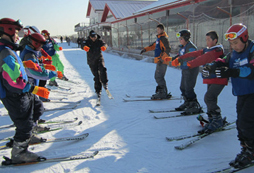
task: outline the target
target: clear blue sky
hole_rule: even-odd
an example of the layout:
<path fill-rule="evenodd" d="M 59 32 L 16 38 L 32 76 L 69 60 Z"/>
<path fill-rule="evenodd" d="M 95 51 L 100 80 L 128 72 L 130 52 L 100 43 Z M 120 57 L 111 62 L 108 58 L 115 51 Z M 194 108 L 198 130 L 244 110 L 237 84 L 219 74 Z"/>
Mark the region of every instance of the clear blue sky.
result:
<path fill-rule="evenodd" d="M 1 0 L 0 5 L 1 9 L 0 10 L 0 18 L 6 17 L 11 18 L 15 20 L 20 19 L 25 27 L 26 25 L 35 26 L 41 30 L 46 29 L 53 35 L 70 35 L 75 34 L 74 29 L 75 25 L 81 22 L 89 22 L 86 18 L 87 7 L 88 5 L 88 0 Z"/>

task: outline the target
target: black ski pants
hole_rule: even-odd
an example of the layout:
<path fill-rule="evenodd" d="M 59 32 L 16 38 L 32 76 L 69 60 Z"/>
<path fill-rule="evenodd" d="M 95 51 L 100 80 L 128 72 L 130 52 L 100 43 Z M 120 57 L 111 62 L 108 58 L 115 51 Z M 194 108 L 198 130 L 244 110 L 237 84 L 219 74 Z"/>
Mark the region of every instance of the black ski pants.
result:
<path fill-rule="evenodd" d="M 8 92 L 6 97 L 2 99 L 2 102 L 5 107 L 8 111 L 8 113 L 14 124 L 16 128 L 16 132 L 14 136 L 14 140 L 18 142 L 22 142 L 30 138 L 32 133 L 32 128 L 34 127 L 35 123 L 43 113 L 44 112 L 44 108 L 42 103 L 40 99 L 35 95 L 31 93 L 15 94 L 8 94 Z"/>
<path fill-rule="evenodd" d="M 96 60 L 93 64 L 89 64 L 89 66 L 94 77 L 94 86 L 96 93 L 100 93 L 102 88 L 102 84 L 106 85 L 108 81 L 107 72 L 107 68 L 106 70 L 104 59 L 101 58 L 101 59 Z"/>
<path fill-rule="evenodd" d="M 236 123 L 238 132 L 238 137 L 240 141 L 243 141 L 247 143 L 250 147 L 254 148 L 254 94 L 249 94 L 247 95 L 237 96 L 237 119 Z"/>

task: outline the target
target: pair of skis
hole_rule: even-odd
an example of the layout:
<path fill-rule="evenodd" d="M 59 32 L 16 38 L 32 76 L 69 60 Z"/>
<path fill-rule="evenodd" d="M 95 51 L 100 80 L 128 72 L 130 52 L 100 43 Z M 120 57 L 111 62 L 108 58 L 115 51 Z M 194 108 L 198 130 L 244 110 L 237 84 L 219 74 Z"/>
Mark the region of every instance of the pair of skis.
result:
<path fill-rule="evenodd" d="M 123 99 L 124 102 L 130 102 L 145 101 L 151 101 L 166 100 L 181 100 L 181 98 L 176 98 L 172 96 L 166 99 L 151 99 L 151 96 L 131 96 L 126 94 L 127 99 Z"/>
<path fill-rule="evenodd" d="M 175 149 L 179 150 L 183 150 L 195 143 L 208 136 L 216 132 L 224 131 L 228 130 L 235 129 L 235 125 L 232 125 L 236 122 L 230 122 L 232 123 L 227 123 L 222 127 L 216 130 L 215 132 L 211 133 L 202 133 L 204 134 L 197 133 L 190 135 L 182 136 L 170 137 L 166 137 L 166 140 L 169 141 L 178 141 L 190 138 L 198 137 L 189 141 L 180 145 L 176 146 L 175 145 Z"/>
<path fill-rule="evenodd" d="M 74 109 L 82 102 L 80 101 L 75 102 L 69 101 L 53 101 L 53 100 L 49 102 L 43 102 L 46 103 L 62 103 L 69 104 L 68 106 L 57 108 L 45 108 L 46 113 L 48 111 L 66 110 L 69 109 Z"/>

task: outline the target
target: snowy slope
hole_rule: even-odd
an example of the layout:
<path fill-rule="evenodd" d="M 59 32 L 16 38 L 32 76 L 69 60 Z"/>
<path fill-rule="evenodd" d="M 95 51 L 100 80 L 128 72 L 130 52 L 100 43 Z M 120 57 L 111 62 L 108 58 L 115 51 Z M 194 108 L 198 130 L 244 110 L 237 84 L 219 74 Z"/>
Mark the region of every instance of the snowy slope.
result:
<path fill-rule="evenodd" d="M 41 164 L 10 168 L 0 169 L 0 172 L 80 172 L 107 173 L 131 173 L 136 172 L 143 173 L 147 172 L 152 173 L 204 173 L 214 171 L 228 166 L 228 162 L 233 159 L 240 150 L 240 147 L 236 137 L 237 133 L 235 129 L 228 131 L 213 134 L 190 147 L 182 151 L 175 150 L 174 146 L 189 140 L 170 142 L 165 141 L 165 137 L 192 134 L 201 128 L 195 116 L 158 120 L 153 118 L 154 114 L 148 112 L 149 109 L 157 109 L 174 108 L 181 104 L 179 100 L 140 102 L 123 102 L 126 94 L 133 95 L 153 95 L 156 84 L 154 78 L 155 64 L 135 60 L 125 59 L 115 55 L 104 53 L 105 63 L 108 70 L 109 84 L 109 89 L 114 97 L 113 101 L 108 99 L 104 90 L 102 93 L 101 106 L 96 108 L 96 98 L 93 87 L 93 77 L 86 62 L 86 53 L 73 43 L 68 47 L 66 43 L 58 44 L 63 47 L 63 51 L 59 53 L 61 59 L 65 66 L 65 74 L 69 79 L 81 82 L 79 85 L 57 80 L 61 87 L 71 87 L 75 94 L 69 95 L 53 92 L 49 95 L 52 99 L 64 97 L 69 101 L 75 101 L 82 100 L 81 104 L 74 110 L 66 110 L 51 112 L 45 112 L 42 118 L 48 120 L 70 119 L 77 117 L 84 122 L 80 126 L 67 128 L 57 131 L 42 134 L 43 137 L 62 137 L 84 133 L 90 133 L 89 137 L 83 141 L 75 142 L 66 142 L 36 145 L 29 148 L 33 151 L 48 158 L 81 154 L 99 150 L 99 154 L 93 159 L 66 162 Z M 221 106 L 223 115 L 227 117 L 228 121 L 234 121 L 236 118 L 235 107 L 237 98 L 231 95 L 231 83 L 222 92 L 219 98 L 219 105 Z M 181 71 L 173 68 L 168 68 L 166 77 L 169 92 L 176 97 L 180 97 L 180 90 L 179 90 Z M 205 107 L 203 99 L 206 89 L 206 85 L 203 85 L 201 77 L 199 75 L 195 90 L 196 90 L 200 104 Z M 8 114 L 1 104 L 0 106 L 0 126 L 8 124 L 12 124 L 10 118 L 2 115 Z M 14 135 L 14 128 L 6 130 L 0 130 L 0 138 L 8 137 Z M 45 108 L 66 106 L 66 104 L 45 103 Z M 10 156 L 10 150 L 0 151 L 0 155 Z M 157 116 L 175 115 L 179 113 L 162 113 Z M 253 172 L 254 168 L 243 170 L 242 172 Z"/>

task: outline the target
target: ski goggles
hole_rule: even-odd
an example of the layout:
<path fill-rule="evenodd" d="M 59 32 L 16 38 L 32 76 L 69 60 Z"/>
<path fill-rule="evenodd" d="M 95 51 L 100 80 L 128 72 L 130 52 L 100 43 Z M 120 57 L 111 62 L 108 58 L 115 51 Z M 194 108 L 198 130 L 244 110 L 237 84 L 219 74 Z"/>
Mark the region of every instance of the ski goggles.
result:
<path fill-rule="evenodd" d="M 41 33 L 41 35 L 45 36 L 49 36 L 49 34 L 45 33 Z"/>
<path fill-rule="evenodd" d="M 233 40 L 237 38 L 238 36 L 238 34 L 234 32 L 229 32 L 231 33 L 226 33 L 224 34 L 224 38 L 226 41 L 231 40 Z"/>
<path fill-rule="evenodd" d="M 181 35 L 178 31 L 178 33 L 176 33 L 176 37 L 178 38 L 182 36 Z"/>

